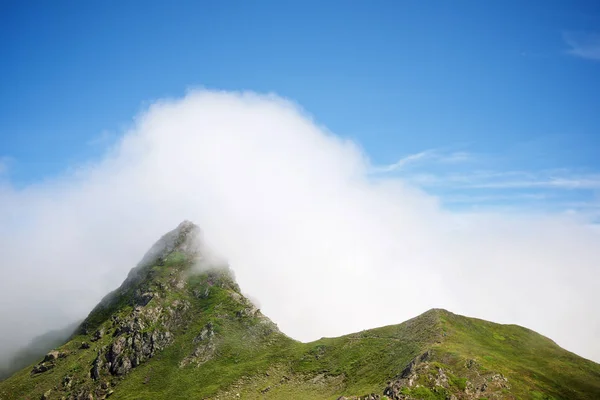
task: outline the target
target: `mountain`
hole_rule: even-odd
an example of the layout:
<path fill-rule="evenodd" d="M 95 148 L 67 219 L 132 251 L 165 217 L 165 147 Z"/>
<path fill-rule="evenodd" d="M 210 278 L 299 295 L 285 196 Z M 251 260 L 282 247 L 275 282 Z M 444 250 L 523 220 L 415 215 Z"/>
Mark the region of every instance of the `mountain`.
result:
<path fill-rule="evenodd" d="M 230 269 L 203 247 L 198 227 L 186 221 L 160 239 L 132 270 L 121 286 L 103 299 L 65 342 L 0 383 L 0 399 L 238 399 L 449 399 L 600 399 L 600 365 L 563 350 L 551 340 L 525 328 L 514 325 L 502 325 L 434 309 L 401 324 L 368 330 L 336 338 L 325 338 L 309 343 L 301 343 L 286 336 L 242 294 Z"/>
<path fill-rule="evenodd" d="M 80 322 L 74 324 L 70 324 L 60 329 L 51 331 L 36 337 L 31 340 L 29 344 L 18 351 L 4 364 L 0 365 L 0 381 L 10 376 L 19 370 L 35 362 L 40 356 L 45 354 L 52 349 L 65 343 L 77 328 Z"/>

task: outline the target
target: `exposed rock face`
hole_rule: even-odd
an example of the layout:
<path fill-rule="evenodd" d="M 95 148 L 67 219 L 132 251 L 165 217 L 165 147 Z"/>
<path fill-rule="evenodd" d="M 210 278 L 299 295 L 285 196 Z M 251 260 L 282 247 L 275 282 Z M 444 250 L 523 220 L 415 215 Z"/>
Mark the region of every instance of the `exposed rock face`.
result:
<path fill-rule="evenodd" d="M 41 363 L 33 367 L 31 374 L 33 375 L 45 372 L 55 367 L 54 363 L 50 362 L 45 362 L 47 363 Z"/>
<path fill-rule="evenodd" d="M 112 324 L 114 328 L 113 339 L 105 350 L 101 350 L 91 370 L 91 377 L 97 380 L 103 367 L 112 375 L 125 375 L 131 370 L 171 344 L 174 338 L 170 330 L 180 322 L 183 315 L 189 306 L 185 301 L 176 301 L 164 306 L 159 303 L 152 307 L 136 306 L 132 312 L 126 317 L 113 317 Z M 142 297 L 146 299 L 153 299 L 155 295 L 148 296 L 146 292 Z M 147 328 L 154 325 L 154 329 Z"/>
<path fill-rule="evenodd" d="M 185 269 L 181 265 L 188 265 L 198 254 L 197 236 L 200 230 L 189 221 L 185 221 L 174 230 L 163 236 L 148 252 L 141 261 L 130 273 L 120 288 L 106 296 L 79 328 L 78 334 L 89 335 L 89 341 L 82 341 L 77 351 L 88 351 L 93 345 L 96 355 L 89 368 L 89 378 L 93 384 L 84 384 L 68 376 L 63 379 L 62 390 L 68 390 L 72 393 L 68 398 L 72 400 L 105 398 L 113 392 L 108 383 L 114 377 L 123 376 L 173 343 L 176 331 L 183 329 L 187 322 L 185 316 L 190 306 L 187 300 L 169 297 L 176 293 L 183 294 L 186 288 Z M 196 356 L 198 360 L 209 357 L 214 348 L 212 327 L 205 332 L 201 332 L 199 340 L 199 352 Z M 57 351 L 50 351 L 42 362 L 33 368 L 32 374 L 42 373 L 54 368 L 57 360 L 65 355 Z M 169 256 L 176 251 L 182 257 L 175 268 L 168 269 L 169 273 L 163 272 Z M 202 352 L 201 344 L 205 346 Z"/>
<path fill-rule="evenodd" d="M 337 399 L 338 400 L 378 400 L 382 399 L 382 396 L 378 394 L 373 393 L 362 396 L 356 397 L 350 397 L 342 396 Z"/>
<path fill-rule="evenodd" d="M 65 352 L 60 352 L 56 350 L 53 350 L 46 354 L 43 360 L 38 364 L 34 366 L 30 374 L 33 375 L 45 372 L 55 367 L 55 362 L 60 358 L 65 358 L 68 354 Z"/>
<path fill-rule="evenodd" d="M 126 279 L 119 288 L 105 296 L 101 301 L 94 309 L 91 314 L 103 311 L 114 306 L 118 299 L 128 292 L 132 288 L 142 285 L 148 278 L 147 273 L 149 268 L 155 265 L 162 266 L 166 258 L 174 252 L 178 252 L 190 259 L 200 259 L 204 256 L 202 251 L 207 251 L 202 244 L 200 229 L 190 221 L 183 221 L 177 228 L 161 237 L 150 249 L 144 256 L 140 262 L 130 271 Z M 146 291 L 137 293 L 135 301 L 137 305 L 144 306 L 150 302 L 155 295 Z M 88 334 L 90 329 L 89 321 L 85 321 L 79 326 L 78 333 Z M 99 340 L 104 332 L 98 332 L 90 341 Z M 180 281 L 184 281 L 179 275 L 173 278 Z M 184 289 L 180 285 L 177 289 Z"/>
<path fill-rule="evenodd" d="M 193 342 L 197 345 L 192 353 L 181 361 L 180 368 L 194 363 L 196 366 L 200 366 L 214 357 L 217 347 L 212 323 L 208 323 L 194 339 Z"/>
<path fill-rule="evenodd" d="M 100 377 L 100 373 L 102 366 L 103 368 L 104 363 L 102 359 L 102 352 L 100 351 L 99 350 L 98 354 L 93 363 L 90 371 L 90 375 L 93 380 L 98 380 Z"/>
<path fill-rule="evenodd" d="M 64 358 L 68 355 L 67 354 L 66 352 L 60 352 L 56 350 L 52 350 L 44 357 L 43 362 L 51 362 L 58 359 L 59 358 Z"/>
<path fill-rule="evenodd" d="M 470 372 L 464 377 L 459 377 L 449 369 L 441 366 L 437 363 L 432 361 L 433 355 L 430 350 L 413 359 L 399 375 L 384 389 L 383 394 L 393 400 L 407 400 L 416 399 L 411 394 L 413 389 L 424 387 L 434 393 L 445 394 L 448 400 L 473 400 L 483 398 L 490 399 L 501 399 L 506 397 L 502 389 L 509 389 L 508 380 L 500 374 L 492 372 L 480 373 L 476 362 L 470 359 L 465 363 Z"/>
<path fill-rule="evenodd" d="M 104 330 L 105 329 L 101 328 L 94 333 L 90 339 L 91 342 L 95 342 L 101 339 L 104 335 Z"/>

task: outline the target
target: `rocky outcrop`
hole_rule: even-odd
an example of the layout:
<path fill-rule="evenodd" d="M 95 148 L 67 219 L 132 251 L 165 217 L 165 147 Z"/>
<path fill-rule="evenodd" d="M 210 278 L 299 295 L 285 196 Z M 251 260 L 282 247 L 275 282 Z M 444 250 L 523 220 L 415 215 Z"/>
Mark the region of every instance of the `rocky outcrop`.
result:
<path fill-rule="evenodd" d="M 104 335 L 104 328 L 100 328 L 94 333 L 90 339 L 91 342 L 95 342 L 101 339 Z"/>
<path fill-rule="evenodd" d="M 378 400 L 385 399 L 385 398 L 378 394 L 373 393 L 362 396 L 356 397 L 350 397 L 342 396 L 337 399 L 338 400 Z"/>
<path fill-rule="evenodd" d="M 393 400 L 411 400 L 417 398 L 412 396 L 413 391 L 424 392 L 417 388 L 424 388 L 429 392 L 443 395 L 449 400 L 473 400 L 483 398 L 490 399 L 501 399 L 505 397 L 505 390 L 510 389 L 507 379 L 501 374 L 488 371 L 482 374 L 475 360 L 467 360 L 466 365 L 468 372 L 461 377 L 457 376 L 452 369 L 432 360 L 433 356 L 432 351 L 427 351 L 412 360 L 393 381 L 389 382 L 382 394 Z"/>
<path fill-rule="evenodd" d="M 103 368 L 104 363 L 102 359 L 102 351 L 99 351 L 97 356 L 93 362 L 92 367 L 90 371 L 90 375 L 93 380 L 98 380 L 100 377 L 100 373 L 102 366 Z"/>
<path fill-rule="evenodd" d="M 31 375 L 33 375 L 45 372 L 55 367 L 54 363 L 50 362 L 51 363 L 41 363 L 34 366 L 31 372 Z"/>
<path fill-rule="evenodd" d="M 212 359 L 216 352 L 217 347 L 212 323 L 209 322 L 194 339 L 193 341 L 196 346 L 193 352 L 182 360 L 179 367 L 184 367 L 191 364 L 199 366 Z"/>
<path fill-rule="evenodd" d="M 60 352 L 56 350 L 53 350 L 46 354 L 43 360 L 32 368 L 31 375 L 39 374 L 50 370 L 55 367 L 55 364 L 58 359 L 67 357 L 68 353 L 66 352 Z"/>
<path fill-rule="evenodd" d="M 170 304 L 165 306 L 158 304 L 152 307 L 146 307 L 138 304 L 131 313 L 125 317 L 113 316 L 112 323 L 114 329 L 112 342 L 100 350 L 90 372 L 91 377 L 96 380 L 100 378 L 101 372 L 105 370 L 112 375 L 118 376 L 125 375 L 131 370 L 150 358 L 173 342 L 174 338 L 171 329 L 181 322 L 182 316 L 189 307 L 187 302 L 175 300 Z M 154 294 L 144 293 L 141 297 L 147 299 L 155 298 Z"/>
<path fill-rule="evenodd" d="M 156 330 L 151 332 L 136 332 L 127 336 L 123 335 L 118 337 L 111 345 L 105 355 L 106 365 L 109 372 L 113 375 L 125 375 L 133 368 L 155 355 L 158 351 L 162 350 L 171 343 L 173 339 L 171 333 L 167 331 L 165 332 Z"/>

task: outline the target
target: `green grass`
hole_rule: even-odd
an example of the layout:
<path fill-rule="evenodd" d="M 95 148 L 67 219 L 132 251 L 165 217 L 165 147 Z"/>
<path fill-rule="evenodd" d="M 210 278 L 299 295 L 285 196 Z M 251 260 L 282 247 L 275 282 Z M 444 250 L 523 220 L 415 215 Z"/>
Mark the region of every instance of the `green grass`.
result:
<path fill-rule="evenodd" d="M 431 400 L 446 400 L 449 393 L 448 391 L 442 388 L 436 390 L 421 386 L 422 387 L 416 387 L 411 389 L 405 388 L 402 392 L 403 394 L 408 395 L 416 399 Z"/>
<path fill-rule="evenodd" d="M 175 304 L 187 304 L 186 309 L 171 330 L 175 340 L 171 345 L 134 369 L 124 377 L 114 377 L 104 373 L 101 378 L 115 390 L 110 399 L 147 399 L 230 398 L 298 399 L 336 399 L 342 395 L 381 394 L 388 381 L 395 379 L 412 359 L 428 350 L 432 350 L 430 375 L 419 376 L 420 387 L 403 388 L 405 393 L 416 399 L 444 399 L 451 393 L 464 393 L 470 379 L 477 374 L 501 373 L 508 378 L 511 387 L 505 391 L 506 399 L 600 399 L 600 366 L 563 350 L 550 340 L 527 329 L 512 325 L 502 325 L 460 316 L 441 310 L 433 310 L 401 324 L 364 331 L 336 338 L 325 338 L 309 343 L 301 343 L 287 337 L 259 313 L 253 315 L 250 303 L 241 296 L 238 286 L 227 273 L 212 271 L 188 276 L 184 288 L 174 287 L 174 281 L 188 270 L 191 262 L 182 253 L 174 253 L 154 265 L 144 268 L 130 286 L 119 288 L 110 300 L 95 309 L 84 323 L 88 334 L 81 333 L 58 349 L 70 355 L 57 361 L 54 369 L 31 377 L 29 367 L 0 383 L 0 399 L 38 399 L 51 388 L 50 399 L 75 395 L 75 388 L 95 388 L 100 384 L 89 379 L 89 371 L 99 349 L 113 343 L 113 317 L 126 318 L 132 313 L 136 294 L 150 292 L 157 294 L 146 307 L 155 307 L 165 319 Z M 193 363 L 182 367 L 181 362 L 192 354 L 198 344 L 193 341 L 210 323 L 213 331 L 214 356 L 200 366 Z M 448 377 L 448 388 L 432 387 L 430 381 L 441 367 Z M 107 333 L 99 340 L 91 344 L 90 336 L 101 326 Z M 72 390 L 61 387 L 64 376 L 74 377 Z M 162 327 L 157 323 L 144 328 L 149 332 Z M 91 349 L 79 349 L 82 340 L 90 343 Z"/>
<path fill-rule="evenodd" d="M 600 398 L 600 365 L 584 359 L 561 348 L 551 340 L 528 329 L 514 325 L 502 325 L 445 312 L 441 318 L 444 328 L 448 333 L 447 337 L 440 349 L 450 366 L 460 372 L 466 372 L 465 359 L 476 359 L 481 370 L 495 371 L 504 374 L 511 384 L 511 393 L 518 398 L 537 398 L 539 392 L 548 398 L 565 399 L 573 399 Z"/>

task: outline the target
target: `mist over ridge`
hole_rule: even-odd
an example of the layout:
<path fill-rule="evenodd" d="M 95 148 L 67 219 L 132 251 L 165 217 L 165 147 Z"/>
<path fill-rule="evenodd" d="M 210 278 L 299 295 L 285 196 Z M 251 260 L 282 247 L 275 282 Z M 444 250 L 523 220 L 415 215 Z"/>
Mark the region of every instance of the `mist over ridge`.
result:
<path fill-rule="evenodd" d="M 556 340 L 559 345 L 595 361 L 600 361 L 600 317 L 595 309 L 600 297 L 593 285 L 600 260 L 599 231 L 587 220 L 563 214 L 526 215 L 504 212 L 460 213 L 444 209 L 437 199 L 398 177 L 373 175 L 368 155 L 357 144 L 323 128 L 292 102 L 273 95 L 197 90 L 180 99 L 158 101 L 136 117 L 133 128 L 125 132 L 100 161 L 77 167 L 54 179 L 17 189 L 5 181 L 0 188 L 0 250 L 3 256 L 0 284 L 1 356 L 3 360 L 31 338 L 84 317 L 105 294 L 119 285 L 153 243 L 183 220 L 189 219 L 200 227 L 208 244 L 228 260 L 242 289 L 260 302 L 262 310 L 287 334 L 303 341 L 397 323 L 435 306 L 498 322 L 522 324 Z"/>

